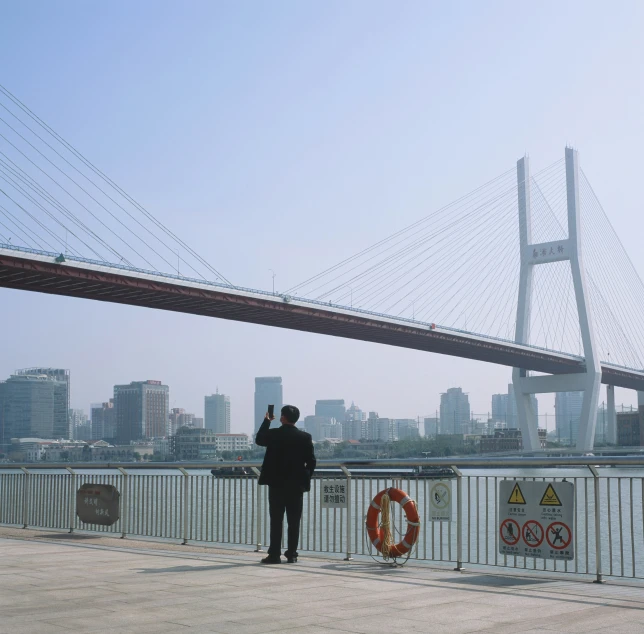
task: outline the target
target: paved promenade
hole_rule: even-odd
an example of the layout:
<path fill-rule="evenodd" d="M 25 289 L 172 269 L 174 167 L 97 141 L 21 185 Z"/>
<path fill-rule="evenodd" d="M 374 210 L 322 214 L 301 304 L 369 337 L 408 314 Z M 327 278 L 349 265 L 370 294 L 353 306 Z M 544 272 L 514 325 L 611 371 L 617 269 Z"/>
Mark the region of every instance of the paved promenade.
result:
<path fill-rule="evenodd" d="M 438 633 L 598 632 L 626 633 L 644 632 L 644 587 L 612 582 L 601 586 L 586 582 L 468 572 L 462 573 L 416 565 L 395 569 L 364 561 L 348 562 L 305 556 L 297 565 L 261 566 L 255 553 L 29 530 L 0 527 L 0 630 L 2 634 L 83 632 L 99 634 L 179 632 L 188 633 L 255 634 L 265 632 L 320 634 L 425 632 Z"/>

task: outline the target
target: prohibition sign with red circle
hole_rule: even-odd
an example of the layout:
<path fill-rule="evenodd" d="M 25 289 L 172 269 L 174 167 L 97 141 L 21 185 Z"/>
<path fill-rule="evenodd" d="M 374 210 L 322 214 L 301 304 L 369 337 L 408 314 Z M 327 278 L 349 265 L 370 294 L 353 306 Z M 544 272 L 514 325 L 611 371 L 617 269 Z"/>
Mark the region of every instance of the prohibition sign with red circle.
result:
<path fill-rule="evenodd" d="M 512 546 L 516 545 L 520 538 L 521 534 L 519 524 L 515 520 L 511 519 L 506 519 L 501 523 L 500 530 L 500 534 L 501 538 L 506 545 Z M 507 536 L 504 533 L 504 528 L 506 528 Z M 515 537 L 514 541 L 510 541 Z"/>
<path fill-rule="evenodd" d="M 544 540 L 544 533 L 542 525 L 537 520 L 528 520 L 523 526 L 522 533 L 524 541 L 529 548 L 538 548 Z"/>
<path fill-rule="evenodd" d="M 561 522 L 553 522 L 548 527 L 546 531 L 546 539 L 551 548 L 557 550 L 561 550 L 565 548 L 570 544 L 572 537 L 572 532 L 567 525 Z M 567 540 L 563 538 L 562 533 L 564 529 L 568 532 Z M 551 542 L 551 537 L 553 538 Z"/>

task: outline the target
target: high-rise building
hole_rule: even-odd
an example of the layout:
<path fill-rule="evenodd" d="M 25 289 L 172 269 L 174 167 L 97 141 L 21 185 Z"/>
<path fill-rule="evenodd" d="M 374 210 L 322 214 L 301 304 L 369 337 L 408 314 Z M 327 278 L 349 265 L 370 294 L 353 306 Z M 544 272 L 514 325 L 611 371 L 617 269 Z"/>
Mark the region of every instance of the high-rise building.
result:
<path fill-rule="evenodd" d="M 15 376 L 30 376 L 45 377 L 57 384 L 55 388 L 56 394 L 54 406 L 54 427 L 52 437 L 56 439 L 71 439 L 71 429 L 70 429 L 68 412 L 70 408 L 70 374 L 69 370 L 57 368 L 38 367 L 23 369 L 15 371 Z"/>
<path fill-rule="evenodd" d="M 519 428 L 516 398 L 515 399 L 514 388 L 512 384 L 508 384 L 508 394 L 496 394 L 492 395 L 492 413 L 491 418 L 494 423 L 503 423 L 506 428 Z M 537 398 L 533 393 L 530 397 L 536 421 L 538 421 L 538 402 Z"/>
<path fill-rule="evenodd" d="M 575 445 L 577 438 L 583 398 L 583 391 L 576 391 L 574 392 L 557 392 L 555 396 L 555 417 L 557 440 L 563 444 L 570 445 Z"/>
<path fill-rule="evenodd" d="M 68 383 L 54 379 L 45 374 L 35 375 L 24 373 L 16 373 L 0 385 L 0 442 L 7 444 L 13 438 L 29 437 L 55 439 L 69 439 L 68 396 Z M 62 436 L 61 432 L 66 432 L 67 436 Z"/>
<path fill-rule="evenodd" d="M 132 382 L 127 385 L 114 385 L 114 405 L 116 413 L 117 439 L 118 444 L 128 444 L 132 441 L 155 438 L 164 437 L 167 431 L 169 408 L 169 388 L 158 381 L 146 381 Z"/>
<path fill-rule="evenodd" d="M 269 404 L 273 404 L 276 418 L 279 419 L 280 411 L 283 406 L 283 400 L 282 377 L 255 377 L 254 409 L 255 414 L 254 429 L 256 434 L 263 420 Z"/>
<path fill-rule="evenodd" d="M 182 427 L 188 427 L 192 428 L 196 427 L 194 423 L 194 414 L 186 412 L 186 410 L 182 408 L 173 408 L 170 412 L 169 417 L 167 435 L 172 436 L 176 434 L 178 429 Z"/>
<path fill-rule="evenodd" d="M 304 430 L 312 436 L 312 440 L 317 442 L 324 439 L 325 426 L 328 426 L 331 422 L 331 418 L 320 416 L 306 416 L 304 419 Z"/>
<path fill-rule="evenodd" d="M 418 422 L 413 419 L 397 419 L 394 421 L 395 425 L 395 434 L 397 440 L 413 440 L 419 438 L 419 431 Z"/>
<path fill-rule="evenodd" d="M 317 400 L 315 406 L 315 415 L 325 417 L 331 419 L 335 419 L 336 422 L 341 422 L 345 420 L 346 411 L 344 399 L 336 399 L 332 400 Z"/>
<path fill-rule="evenodd" d="M 366 422 L 366 439 L 373 442 L 393 442 L 396 438 L 396 425 L 394 419 L 384 418 L 380 418 L 377 412 L 370 412 Z"/>
<path fill-rule="evenodd" d="M 69 409 L 69 422 L 71 433 L 71 439 L 76 440 L 92 440 L 91 425 L 83 409 Z"/>
<path fill-rule="evenodd" d="M 446 392 L 441 394 L 440 413 L 440 434 L 462 434 L 469 423 L 470 417 L 470 407 L 468 395 L 463 392 L 461 388 L 449 388 Z"/>
<path fill-rule="evenodd" d="M 116 439 L 116 420 L 114 404 L 114 399 L 109 399 L 109 402 L 91 405 L 92 440 L 99 440 L 110 441 Z"/>
<path fill-rule="evenodd" d="M 366 418 L 362 410 L 353 404 L 346 410 L 344 422 L 342 424 L 342 440 L 354 440 L 359 441 L 366 437 Z"/>
<path fill-rule="evenodd" d="M 230 402 L 229 396 L 222 394 L 217 393 L 209 396 L 205 396 L 205 410 L 204 420 L 205 428 L 213 431 L 217 434 L 229 434 L 231 429 Z"/>

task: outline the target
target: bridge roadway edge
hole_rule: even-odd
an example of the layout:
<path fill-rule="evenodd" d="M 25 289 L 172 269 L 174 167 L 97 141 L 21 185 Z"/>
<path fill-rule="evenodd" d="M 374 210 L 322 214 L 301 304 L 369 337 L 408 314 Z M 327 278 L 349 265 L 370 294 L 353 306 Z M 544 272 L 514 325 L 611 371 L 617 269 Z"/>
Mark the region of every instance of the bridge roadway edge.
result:
<path fill-rule="evenodd" d="M 236 550 L 164 544 L 81 534 L 74 537 L 62 532 L 0 527 L 0 548 L 4 564 L 0 582 L 0 632 L 112 632 L 213 632 L 241 634 L 275 631 L 314 634 L 350 632 L 374 634 L 402 631 L 459 633 L 464 632 L 601 632 L 610 627 L 615 632 L 641 632 L 644 613 L 641 585 L 621 581 L 601 586 L 526 574 L 466 572 L 459 573 L 433 566 L 410 565 L 398 570 L 363 561 L 347 562 L 303 555 L 296 566 L 260 566 L 257 554 Z"/>

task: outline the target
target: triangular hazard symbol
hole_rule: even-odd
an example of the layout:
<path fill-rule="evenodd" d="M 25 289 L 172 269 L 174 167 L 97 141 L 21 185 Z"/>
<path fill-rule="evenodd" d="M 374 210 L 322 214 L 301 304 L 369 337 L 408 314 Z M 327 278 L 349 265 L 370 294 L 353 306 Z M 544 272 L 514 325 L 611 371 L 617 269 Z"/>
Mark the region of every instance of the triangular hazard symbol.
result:
<path fill-rule="evenodd" d="M 516 482 L 508 501 L 509 504 L 526 504 L 526 502 L 518 483 Z"/>
<path fill-rule="evenodd" d="M 546 506 L 563 506 L 552 485 L 552 484 L 549 484 L 543 495 L 539 505 Z"/>

